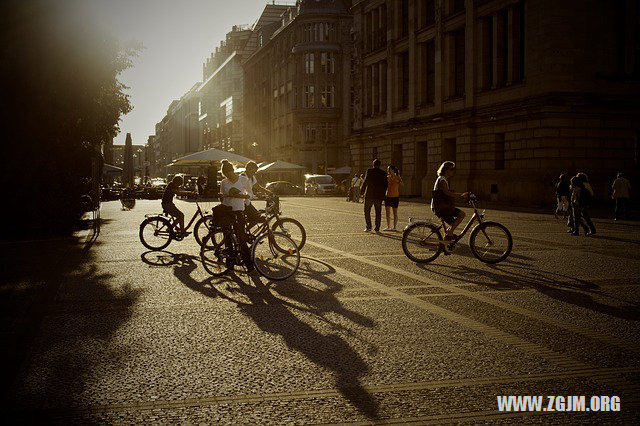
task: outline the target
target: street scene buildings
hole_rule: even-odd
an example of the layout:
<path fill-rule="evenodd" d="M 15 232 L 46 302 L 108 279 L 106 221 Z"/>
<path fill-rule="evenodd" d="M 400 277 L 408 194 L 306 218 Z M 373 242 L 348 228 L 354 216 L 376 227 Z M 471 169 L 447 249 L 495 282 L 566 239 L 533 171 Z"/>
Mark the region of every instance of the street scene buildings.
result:
<path fill-rule="evenodd" d="M 552 184 L 560 173 L 587 172 L 598 198 L 608 198 L 610 178 L 617 172 L 637 173 L 639 165 L 639 63 L 637 1 L 619 1 L 612 4 L 598 2 L 419 0 L 299 0 L 295 3 L 268 4 L 252 26 L 235 25 L 203 65 L 203 81 L 169 106 L 166 116 L 156 125 L 154 171 L 161 176 L 167 173 L 166 165 L 181 155 L 215 147 L 262 161 L 282 160 L 304 166 L 307 172 L 323 173 L 345 165 L 362 173 L 376 157 L 399 168 L 405 182 L 400 195 L 430 197 L 437 167 L 445 159 L 458 163 L 458 190 L 469 190 L 494 201 L 528 205 L 552 202 L 555 197 Z"/>

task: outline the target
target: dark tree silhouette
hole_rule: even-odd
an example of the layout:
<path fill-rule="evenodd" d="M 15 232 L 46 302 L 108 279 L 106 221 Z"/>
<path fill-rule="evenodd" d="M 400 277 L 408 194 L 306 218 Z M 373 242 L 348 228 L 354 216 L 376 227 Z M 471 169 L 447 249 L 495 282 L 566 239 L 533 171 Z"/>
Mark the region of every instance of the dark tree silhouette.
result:
<path fill-rule="evenodd" d="M 87 191 L 86 184 L 91 175 L 91 158 L 100 158 L 100 147 L 119 133 L 118 119 L 133 109 L 125 92 L 126 87 L 116 79 L 120 73 L 132 65 L 131 59 L 141 48 L 134 43 L 125 44 L 100 29 L 98 25 L 80 13 L 69 13 L 82 9 L 77 1 L 30 0 L 26 1 L 9 0 L 1 3 L 0 17 L 3 34 L 0 50 L 0 68 L 2 75 L 1 117 L 3 122 L 0 179 L 3 189 L 3 206 L 1 216 L 5 225 L 0 232 L 1 237 L 41 236 L 69 232 L 81 213 L 80 196 Z"/>

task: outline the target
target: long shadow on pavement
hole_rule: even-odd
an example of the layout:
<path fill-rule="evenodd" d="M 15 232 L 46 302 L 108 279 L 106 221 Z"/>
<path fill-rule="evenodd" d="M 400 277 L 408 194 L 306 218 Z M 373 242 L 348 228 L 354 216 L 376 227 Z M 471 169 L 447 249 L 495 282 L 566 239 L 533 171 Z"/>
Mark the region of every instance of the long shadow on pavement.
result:
<path fill-rule="evenodd" d="M 211 297 L 221 297 L 234 302 L 261 330 L 281 336 L 290 348 L 303 354 L 315 364 L 333 372 L 338 390 L 361 413 L 371 419 L 378 419 L 378 403 L 360 382 L 360 377 L 368 373 L 369 368 L 363 359 L 337 332 L 344 333 L 353 338 L 359 338 L 347 328 L 327 318 L 327 313 L 336 313 L 361 326 L 371 328 L 376 327 L 375 321 L 358 313 L 345 308 L 334 295 L 344 287 L 329 277 L 336 271 L 328 264 L 309 258 L 303 258 L 300 269 L 293 277 L 279 282 L 263 284 L 264 278 L 253 278 L 246 281 L 235 273 L 228 274 L 224 278 L 197 280 L 190 276 L 200 263 L 196 256 L 166 252 L 152 260 L 143 254 L 142 261 L 158 266 L 172 266 L 176 277 L 189 288 Z M 329 325 L 336 333 L 322 334 L 293 314 L 296 310 L 313 315 Z M 297 280 L 300 275 L 307 275 L 325 286 L 323 290 L 311 288 Z M 377 348 L 370 346 L 369 351 L 376 354 Z M 297 303 L 276 297 L 274 293 L 293 301 Z M 222 285 L 227 285 L 224 290 L 218 288 Z M 235 298 L 234 291 L 242 297 Z"/>

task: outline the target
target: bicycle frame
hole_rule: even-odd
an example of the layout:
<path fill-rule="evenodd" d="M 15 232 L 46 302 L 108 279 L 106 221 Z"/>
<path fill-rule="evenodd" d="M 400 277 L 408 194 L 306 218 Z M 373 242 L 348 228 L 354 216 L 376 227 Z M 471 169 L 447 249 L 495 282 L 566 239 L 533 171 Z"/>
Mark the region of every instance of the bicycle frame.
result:
<path fill-rule="evenodd" d="M 484 212 L 479 214 L 475 201 L 471 200 L 470 203 L 473 208 L 474 212 L 473 214 L 459 235 L 458 239 L 463 238 L 466 233 L 470 230 L 473 223 L 477 221 L 479 225 L 482 225 L 482 220 L 484 217 Z M 441 219 L 441 223 L 440 227 L 446 231 L 446 222 Z"/>

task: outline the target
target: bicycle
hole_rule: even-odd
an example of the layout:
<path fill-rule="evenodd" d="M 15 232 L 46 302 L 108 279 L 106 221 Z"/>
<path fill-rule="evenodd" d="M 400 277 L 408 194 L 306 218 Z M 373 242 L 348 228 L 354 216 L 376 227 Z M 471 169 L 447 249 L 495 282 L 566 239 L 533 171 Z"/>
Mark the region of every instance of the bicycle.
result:
<path fill-rule="evenodd" d="M 145 215 L 145 220 L 140 224 L 139 237 L 143 245 L 149 249 L 155 251 L 164 249 L 170 244 L 172 240 L 182 241 L 187 234 L 182 234 L 176 230 L 177 221 L 164 210 L 162 214 L 149 214 Z M 196 211 L 186 227 L 185 232 L 189 229 L 197 217 L 200 217 L 195 224 L 194 229 L 194 237 L 200 246 L 202 243 L 202 234 L 197 232 L 207 220 L 208 216 L 196 200 Z M 206 225 L 204 229 L 208 228 Z"/>
<path fill-rule="evenodd" d="M 257 231 L 251 232 L 245 228 L 247 242 L 251 246 L 250 250 L 251 260 L 257 271 L 266 278 L 273 280 L 283 280 L 293 275 L 298 269 L 300 262 L 300 254 L 297 244 L 286 234 L 272 230 L 267 221 L 258 225 Z M 211 217 L 212 221 L 215 225 L 204 239 L 200 252 L 201 260 L 206 271 L 215 277 L 223 276 L 235 266 L 244 264 L 240 251 L 240 244 L 233 228 L 233 220 L 235 220 L 222 204 L 213 209 Z"/>
<path fill-rule="evenodd" d="M 283 233 L 291 238 L 298 246 L 298 250 L 302 250 L 306 242 L 306 232 L 304 226 L 296 219 L 281 216 L 280 204 L 278 195 L 269 195 L 266 199 L 266 205 L 265 209 L 258 210 L 261 215 L 261 221 L 252 225 L 250 231 L 254 238 L 260 233 L 261 227 L 255 225 L 260 225 L 264 221 L 270 226 L 273 231 L 277 231 Z M 215 228 L 216 224 L 212 219 L 211 215 L 206 215 L 204 221 L 195 225 L 194 232 L 201 242 L 210 230 Z M 271 223 L 275 218 L 275 222 Z"/>
<path fill-rule="evenodd" d="M 405 254 L 408 258 L 417 263 L 427 263 L 433 261 L 442 253 L 451 254 L 455 248 L 457 243 L 468 231 L 474 221 L 478 222 L 471 232 L 469 239 L 469 243 L 472 254 L 479 260 L 485 263 L 492 264 L 498 263 L 508 258 L 513 246 L 513 239 L 508 229 L 500 223 L 489 221 L 484 221 L 485 212 L 479 213 L 477 207 L 477 197 L 473 194 L 469 194 L 469 205 L 473 207 L 474 213 L 460 234 L 454 241 L 444 241 L 441 230 L 446 230 L 446 223 L 442 219 L 440 224 L 435 224 L 428 220 L 410 218 L 411 224 L 403 229 L 402 247 Z"/>
<path fill-rule="evenodd" d="M 306 232 L 302 224 L 295 219 L 281 216 L 280 204 L 278 195 L 269 195 L 266 199 L 266 206 L 264 210 L 258 211 L 264 215 L 263 219 L 264 219 L 268 225 L 274 218 L 275 220 L 271 226 L 272 231 L 277 231 L 283 233 L 291 238 L 296 244 L 300 252 L 306 243 Z M 259 227 L 254 231 L 250 232 L 256 237 L 261 228 Z M 256 226 L 254 225 L 252 229 Z"/>

